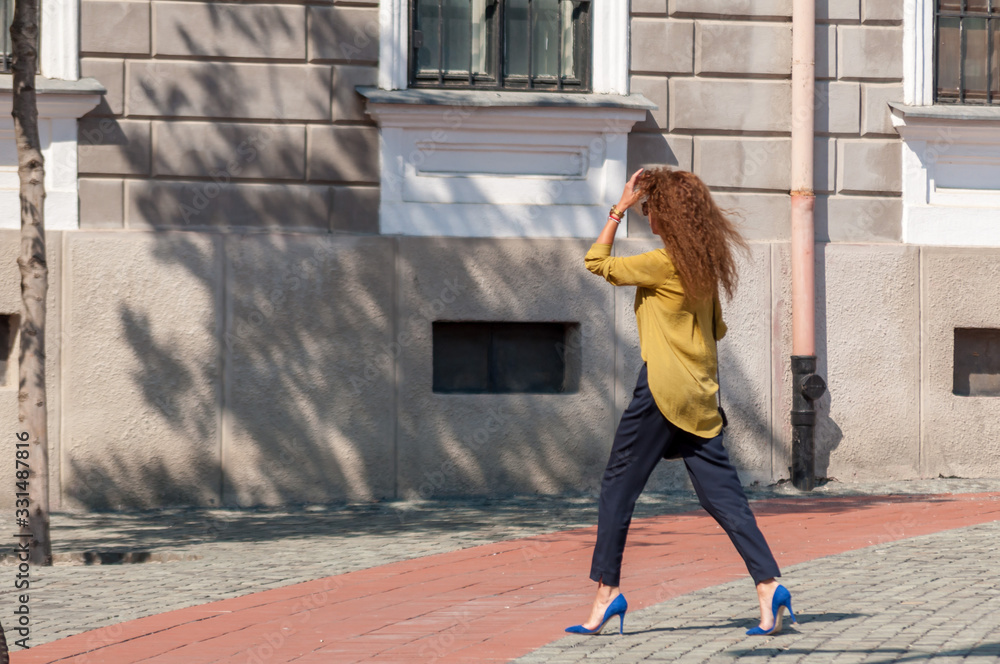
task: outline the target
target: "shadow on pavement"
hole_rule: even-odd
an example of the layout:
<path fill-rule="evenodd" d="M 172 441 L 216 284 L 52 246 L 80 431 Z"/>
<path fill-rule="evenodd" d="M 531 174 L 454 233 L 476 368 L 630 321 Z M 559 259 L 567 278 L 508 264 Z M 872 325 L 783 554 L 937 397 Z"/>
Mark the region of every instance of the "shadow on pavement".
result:
<path fill-rule="evenodd" d="M 799 623 L 823 622 L 828 623 L 857 618 L 864 618 L 871 617 L 871 614 L 858 613 L 828 612 L 827 613 L 811 614 L 795 613 Z"/>
<path fill-rule="evenodd" d="M 929 504 L 947 502 L 954 499 L 948 496 L 917 495 L 906 495 L 876 496 L 869 495 L 855 496 L 816 496 L 784 497 L 769 499 L 764 502 L 755 503 L 752 508 L 757 516 L 794 513 L 811 513 L 834 514 L 842 512 L 851 512 L 891 503 L 922 503 Z M 766 498 L 749 493 L 750 500 Z"/>
<path fill-rule="evenodd" d="M 724 630 L 728 631 L 742 629 L 749 629 L 756 626 L 756 622 L 746 619 L 732 619 L 724 621 L 709 621 L 701 620 L 678 627 L 661 627 L 626 631 L 626 634 L 650 634 L 662 632 L 699 631 L 708 630 Z M 798 623 L 823 622 L 834 622 L 853 619 L 870 617 L 871 614 L 832 612 L 812 615 L 805 615 L 797 614 Z M 802 634 L 786 618 L 781 633 Z"/>
<path fill-rule="evenodd" d="M 577 496 L 531 496 L 499 498 L 440 499 L 421 501 L 391 501 L 375 503 L 239 509 L 183 508 L 126 512 L 54 513 L 54 523 L 61 536 L 53 545 L 62 552 L 113 548 L 117 550 L 176 548 L 208 543 L 259 542 L 321 537 L 344 539 L 374 535 L 393 537 L 411 534 L 452 534 L 459 530 L 473 537 L 487 535 L 496 541 L 595 526 L 597 522 L 597 495 L 584 494 Z M 693 495 L 685 491 L 645 495 L 636 507 L 635 518 L 643 518 L 700 509 Z"/>
<path fill-rule="evenodd" d="M 738 658 L 775 658 L 783 655 L 791 657 L 800 657 L 804 655 L 825 656 L 824 660 L 829 659 L 829 655 L 854 654 L 868 656 L 862 660 L 867 664 L 885 664 L 955 657 L 967 659 L 985 657 L 995 658 L 1000 657 L 1000 642 L 980 644 L 972 647 L 930 652 L 915 652 L 910 648 L 835 649 L 775 648 L 768 648 L 733 650 L 725 651 L 728 656 Z M 886 655 L 885 659 L 873 659 L 872 656 Z"/>
<path fill-rule="evenodd" d="M 175 508 L 132 512 L 54 513 L 54 527 L 61 533 L 54 545 L 60 551 L 175 549 L 207 543 L 260 542 L 319 537 L 349 538 L 373 535 L 402 536 L 409 534 L 446 534 L 461 529 L 474 538 L 485 534 L 495 541 L 595 526 L 597 522 L 597 495 L 585 494 L 574 496 L 517 496 L 501 498 L 462 498 L 274 508 Z M 758 489 L 747 491 L 757 516 L 781 514 L 830 514 L 859 512 L 888 503 L 944 503 L 950 498 L 922 495 L 870 496 L 834 496 L 813 494 L 800 497 L 779 496 L 775 491 Z M 703 514 L 692 491 L 645 493 L 635 509 L 634 518 L 639 519 L 686 513 Z M 669 530 L 679 538 L 689 534 L 682 522 Z M 637 531 L 644 526 L 640 521 L 633 524 Z M 631 546 L 644 546 L 642 541 L 632 541 Z"/>

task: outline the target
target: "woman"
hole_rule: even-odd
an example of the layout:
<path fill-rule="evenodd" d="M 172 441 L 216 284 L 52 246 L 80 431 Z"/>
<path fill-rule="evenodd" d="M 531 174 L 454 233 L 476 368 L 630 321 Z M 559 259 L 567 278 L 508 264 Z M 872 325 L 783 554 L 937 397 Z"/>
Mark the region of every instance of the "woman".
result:
<path fill-rule="evenodd" d="M 617 286 L 636 285 L 635 309 L 643 364 L 632 400 L 622 416 L 602 480 L 597 537 L 590 576 L 599 585 L 588 621 L 565 630 L 574 633 L 599 633 L 610 619 L 618 615 L 621 632 L 627 604 L 619 589 L 622 556 L 635 503 L 660 458 L 683 458 L 702 507 L 722 526 L 743 558 L 756 585 L 762 620 L 749 634 L 772 634 L 780 630 L 783 610 L 787 608 L 794 623 L 789 592 L 775 580 L 780 572 L 756 521 L 722 442 L 723 419 L 717 404 L 717 341 L 726 334 L 718 293 L 720 284 L 731 298 L 738 278 L 732 249 L 747 249 L 746 242 L 712 199 L 708 188 L 695 174 L 658 167 L 645 173 L 641 168 L 629 179 L 619 203 L 612 208 L 607 224 L 585 258 L 586 268 Z M 611 258 L 611 247 L 623 213 L 641 198 L 653 232 L 661 237 L 665 248 L 630 257 Z"/>

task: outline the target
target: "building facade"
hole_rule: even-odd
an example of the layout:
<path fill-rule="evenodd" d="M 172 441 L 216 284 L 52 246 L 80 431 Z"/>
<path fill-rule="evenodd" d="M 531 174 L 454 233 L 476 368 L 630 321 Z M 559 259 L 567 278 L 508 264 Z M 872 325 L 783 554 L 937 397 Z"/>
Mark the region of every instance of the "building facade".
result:
<path fill-rule="evenodd" d="M 42 0 L 43 56 L 39 100 L 47 169 L 50 276 L 47 343 L 52 503 L 61 510 L 355 501 L 437 496 L 596 491 L 618 418 L 629 398 L 640 363 L 630 289 L 615 289 L 583 269 L 583 257 L 628 176 L 637 167 L 664 163 L 698 173 L 738 217 L 752 250 L 742 259 L 740 291 L 724 308 L 730 334 L 721 345 L 723 402 L 731 420 L 726 442 L 744 482 L 769 483 L 790 477 L 790 258 L 791 0 L 463 0 L 459 2 L 392 0 L 253 3 L 127 0 Z M 817 0 L 815 137 L 817 354 L 830 391 L 819 403 L 817 475 L 846 481 L 1000 474 L 1000 105 L 1000 7 L 938 0 Z M 0 279 L 0 307 L 9 343 L 0 410 L 16 424 L 17 233 L 16 160 L 10 127 L 3 136 L 1 247 L 10 269 Z M 630 255 L 658 246 L 644 218 L 631 212 L 614 250 Z M 649 484 L 660 489 L 685 486 L 683 466 L 664 461 Z"/>

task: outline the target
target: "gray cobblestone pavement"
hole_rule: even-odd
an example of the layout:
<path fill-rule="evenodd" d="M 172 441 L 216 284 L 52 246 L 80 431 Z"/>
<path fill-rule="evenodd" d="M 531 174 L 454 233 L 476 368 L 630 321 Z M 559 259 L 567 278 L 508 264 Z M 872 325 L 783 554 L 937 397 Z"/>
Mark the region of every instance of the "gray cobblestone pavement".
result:
<path fill-rule="evenodd" d="M 604 661 L 619 664 L 668 661 L 685 664 L 776 661 L 785 664 L 924 662 L 1000 662 L 1000 521 L 862 549 L 792 566 L 783 570 L 783 581 L 791 589 L 798 625 L 790 625 L 786 617 L 783 632 L 771 637 L 745 637 L 745 630 L 756 625 L 757 616 L 752 583 L 746 580 L 708 588 L 626 615 L 624 636 L 609 629 L 600 636 L 570 636 L 562 639 L 514 661 L 525 664 Z"/>
<path fill-rule="evenodd" d="M 135 513 L 54 515 L 52 532 L 57 565 L 32 570 L 32 646 L 88 630 L 158 613 L 421 556 L 559 530 L 593 526 L 596 522 L 596 494 L 572 497 L 531 496 L 500 499 L 439 500 L 277 509 L 233 510 L 182 509 Z M 943 479 L 875 485 L 825 484 L 810 494 L 801 494 L 788 485 L 748 489 L 751 499 L 797 496 L 804 500 L 830 495 L 884 495 L 888 493 L 973 493 L 1000 491 L 1000 480 L 948 480 Z M 693 493 L 644 494 L 636 508 L 636 519 L 698 508 Z M 121 555 L 125 551 L 153 561 L 139 564 L 82 564 L 84 552 Z M 12 584 L 0 580 L 2 605 L 12 603 Z M 578 661 L 580 653 L 553 653 L 554 661 Z M 808 586 L 795 585 L 808 606 Z M 0 576 L 16 574 L 12 566 L 0 566 Z M 739 606 L 746 604 L 741 592 Z"/>

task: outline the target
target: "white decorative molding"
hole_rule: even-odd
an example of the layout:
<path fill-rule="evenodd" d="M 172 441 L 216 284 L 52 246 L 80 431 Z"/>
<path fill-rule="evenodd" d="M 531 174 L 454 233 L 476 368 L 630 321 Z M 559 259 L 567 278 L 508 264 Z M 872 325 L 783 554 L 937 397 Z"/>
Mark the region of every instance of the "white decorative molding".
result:
<path fill-rule="evenodd" d="M 593 237 L 604 225 L 608 209 L 626 178 L 627 133 L 654 105 L 639 95 L 629 96 L 629 1 L 592 2 L 592 94 L 571 93 L 459 90 L 408 90 L 409 24 L 408 0 L 380 0 L 380 53 L 378 89 L 360 89 L 369 99 L 368 111 L 380 126 L 381 178 L 380 228 L 384 234 L 511 237 Z"/>
<path fill-rule="evenodd" d="M 77 150 L 77 119 L 97 106 L 105 90 L 96 80 L 79 78 L 79 37 L 80 25 L 79 0 L 41 0 L 39 63 L 40 75 L 36 77 L 39 138 L 45 163 L 45 226 L 51 230 L 69 230 L 79 228 Z M 17 156 L 11 112 L 12 102 L 11 75 L 0 75 L 0 116 L 6 119 L 0 120 L 0 228 L 20 228 L 19 180 L 17 173 Z"/>
<path fill-rule="evenodd" d="M 912 107 L 891 103 L 894 124 L 903 139 L 903 242 L 916 244 L 954 246 L 1000 246 L 1000 108 L 950 106 Z"/>
<path fill-rule="evenodd" d="M 40 74 L 46 78 L 73 81 L 79 79 L 79 33 L 80 29 L 79 0 L 41 0 L 40 51 Z"/>
<path fill-rule="evenodd" d="M 104 89 L 94 78 L 70 82 L 36 77 L 39 135 L 45 166 L 45 226 L 51 230 L 69 230 L 79 228 L 78 195 L 77 120 L 99 104 Z M 0 121 L 0 228 L 20 228 L 19 179 L 17 172 L 18 165 L 13 123 L 11 115 L 13 97 L 9 77 L 0 80 L 0 117 L 5 118 Z"/>
<path fill-rule="evenodd" d="M 628 65 L 629 61 L 629 2 L 625 0 L 603 0 L 591 2 L 592 20 L 592 91 L 598 93 L 627 95 L 629 91 Z M 404 90 L 408 84 L 409 32 L 409 0 L 380 0 L 379 10 L 380 34 L 378 87 L 385 90 Z"/>
<path fill-rule="evenodd" d="M 78 228 L 76 118 L 39 118 L 38 126 L 43 156 L 45 162 L 45 227 L 49 230 L 70 230 Z M 0 228 L 20 229 L 19 181 L 15 138 L 12 118 L 0 124 Z"/>
<path fill-rule="evenodd" d="M 893 123 L 903 140 L 903 207 L 902 236 L 905 243 L 953 246 L 1000 246 L 1000 108 L 959 105 L 934 105 L 935 90 L 934 53 L 934 0 L 911 0 L 904 4 L 904 105 L 892 104 Z"/>
<path fill-rule="evenodd" d="M 408 6 L 409 0 L 380 0 L 379 11 L 379 23 L 380 31 L 378 87 L 385 90 L 402 90 L 407 88 L 408 81 L 409 32 Z"/>
<path fill-rule="evenodd" d="M 100 102 L 104 89 L 95 79 L 83 79 L 94 84 L 94 89 L 83 92 L 52 90 L 42 82 L 41 78 L 36 78 L 37 91 L 36 100 L 39 118 L 56 118 L 76 120 L 95 108 Z M 13 97 L 9 87 L 0 86 L 0 114 L 13 121 L 11 117 Z"/>
<path fill-rule="evenodd" d="M 590 3 L 593 14 L 593 39 L 592 88 L 595 93 L 628 95 L 629 91 L 629 78 L 628 74 L 630 58 L 629 19 L 629 2 L 622 0 L 607 1 Z"/>
<path fill-rule="evenodd" d="M 903 59 L 904 65 L 903 78 L 905 103 L 912 106 L 933 105 L 934 93 L 934 32 L 934 0 L 910 0 L 904 3 L 904 48 Z"/>
<path fill-rule="evenodd" d="M 627 97 L 462 91 L 426 91 L 386 92 L 368 88 L 360 91 L 369 98 L 368 111 L 381 127 L 381 189 L 380 230 L 385 234 L 484 237 L 593 237 L 603 228 L 609 208 L 626 178 L 627 136 L 634 123 L 644 118 L 652 104 L 638 95 Z"/>

